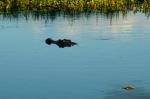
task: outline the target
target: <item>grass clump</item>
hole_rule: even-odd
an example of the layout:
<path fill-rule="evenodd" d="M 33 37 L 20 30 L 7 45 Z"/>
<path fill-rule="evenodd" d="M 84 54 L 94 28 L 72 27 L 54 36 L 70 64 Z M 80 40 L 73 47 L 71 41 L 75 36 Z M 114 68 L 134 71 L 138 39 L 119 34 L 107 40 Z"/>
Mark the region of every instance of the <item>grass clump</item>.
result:
<path fill-rule="evenodd" d="M 92 11 L 96 11 L 109 12 L 122 11 L 131 10 L 135 10 L 135 11 L 140 9 L 141 10 L 145 11 L 149 11 L 150 7 L 150 0 L 0 0 L 0 9 L 1 11 L 14 10 L 12 9 L 21 10 L 48 10 L 65 11 L 83 11 L 87 10 Z"/>

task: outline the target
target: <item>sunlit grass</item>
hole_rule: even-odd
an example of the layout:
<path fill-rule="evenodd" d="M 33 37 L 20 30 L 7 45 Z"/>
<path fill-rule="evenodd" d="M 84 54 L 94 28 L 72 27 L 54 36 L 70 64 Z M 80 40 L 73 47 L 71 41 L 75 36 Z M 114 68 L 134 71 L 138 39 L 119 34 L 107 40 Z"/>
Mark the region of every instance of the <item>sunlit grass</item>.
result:
<path fill-rule="evenodd" d="M 100 11 L 106 13 L 110 12 L 123 11 L 129 10 L 138 11 L 148 12 L 150 9 L 150 0 L 145 0 L 142 2 L 137 1 L 139 0 L 0 0 L 0 11 L 5 11 L 14 10 L 47 10 L 64 11 L 86 11 L 84 10 L 93 11 Z"/>

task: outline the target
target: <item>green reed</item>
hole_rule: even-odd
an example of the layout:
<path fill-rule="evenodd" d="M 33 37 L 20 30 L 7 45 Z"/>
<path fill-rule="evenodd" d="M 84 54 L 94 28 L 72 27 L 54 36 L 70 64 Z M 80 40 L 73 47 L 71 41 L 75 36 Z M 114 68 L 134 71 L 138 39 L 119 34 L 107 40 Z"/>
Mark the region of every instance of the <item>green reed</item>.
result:
<path fill-rule="evenodd" d="M 86 11 L 84 10 L 93 11 L 98 11 L 106 13 L 120 11 L 124 11 L 128 10 L 139 11 L 139 10 L 145 12 L 149 12 L 150 10 L 150 0 L 145 0 L 142 2 L 137 1 L 139 0 L 0 0 L 0 9 L 1 13 L 2 11 L 17 10 L 45 10 L 64 11 L 68 12 L 77 11 Z"/>

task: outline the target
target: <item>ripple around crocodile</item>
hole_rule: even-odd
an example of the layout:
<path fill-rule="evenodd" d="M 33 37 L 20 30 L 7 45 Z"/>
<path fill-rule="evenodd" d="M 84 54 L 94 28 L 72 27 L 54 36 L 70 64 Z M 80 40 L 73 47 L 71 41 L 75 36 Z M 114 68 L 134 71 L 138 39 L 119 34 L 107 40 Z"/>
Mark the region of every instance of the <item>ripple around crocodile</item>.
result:
<path fill-rule="evenodd" d="M 112 40 L 114 38 L 97 38 L 99 39 L 95 39 L 98 40 Z"/>

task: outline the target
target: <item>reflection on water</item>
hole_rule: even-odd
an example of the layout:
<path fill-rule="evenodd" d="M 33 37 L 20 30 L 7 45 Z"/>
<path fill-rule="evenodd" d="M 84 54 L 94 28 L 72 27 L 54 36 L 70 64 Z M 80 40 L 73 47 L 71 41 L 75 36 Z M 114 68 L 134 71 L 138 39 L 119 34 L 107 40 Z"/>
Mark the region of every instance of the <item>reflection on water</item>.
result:
<path fill-rule="evenodd" d="M 92 16 L 94 15 L 92 14 L 96 14 L 98 16 L 103 16 L 108 19 L 110 19 L 110 23 L 114 18 L 118 18 L 119 16 L 126 17 L 128 13 L 128 12 L 132 12 L 130 11 L 124 11 L 116 12 L 112 13 L 114 12 L 106 13 L 92 12 L 88 11 L 90 12 L 77 12 L 71 13 L 61 12 L 49 11 L 51 12 L 47 11 L 13 11 L 9 12 L 6 12 L 0 13 L 1 19 L 10 20 L 17 20 L 22 19 L 20 20 L 25 19 L 27 21 L 31 19 L 32 18 L 34 20 L 45 20 L 45 24 L 46 23 L 50 21 L 54 21 L 57 17 L 61 16 L 66 17 L 73 20 L 75 19 L 82 18 L 83 16 L 87 18 L 91 17 Z M 145 16 L 148 18 L 149 18 L 150 12 L 145 12 Z M 140 12 L 133 12 L 135 14 Z"/>
<path fill-rule="evenodd" d="M 150 67 L 150 44 L 150 21 L 145 14 L 129 12 L 125 14 L 120 13 L 116 13 L 108 15 L 100 13 L 84 13 L 70 15 L 62 13 L 58 13 L 52 14 L 44 12 L 40 14 L 36 12 L 21 12 L 17 13 L 14 13 L 14 15 L 6 13 L 0 16 L 0 79 L 0 98 L 3 99 L 141 99 L 149 99 L 150 85 L 149 73 Z M 78 43 L 80 45 L 67 48 L 61 49 L 56 46 L 48 46 L 44 43 L 46 38 L 52 38 L 57 41 L 59 39 L 69 39 Z M 129 85 L 133 85 L 137 88 L 132 91 L 126 91 L 120 88 L 126 84 Z"/>

